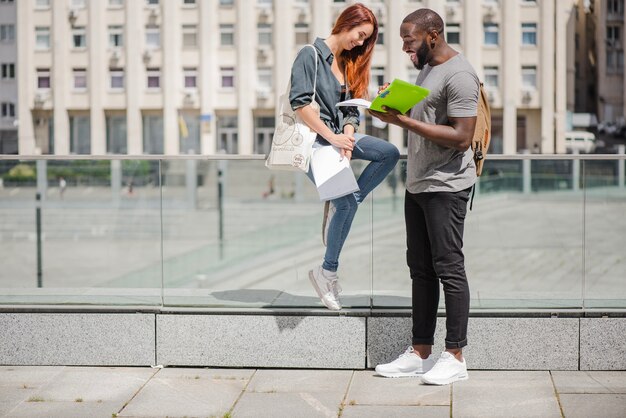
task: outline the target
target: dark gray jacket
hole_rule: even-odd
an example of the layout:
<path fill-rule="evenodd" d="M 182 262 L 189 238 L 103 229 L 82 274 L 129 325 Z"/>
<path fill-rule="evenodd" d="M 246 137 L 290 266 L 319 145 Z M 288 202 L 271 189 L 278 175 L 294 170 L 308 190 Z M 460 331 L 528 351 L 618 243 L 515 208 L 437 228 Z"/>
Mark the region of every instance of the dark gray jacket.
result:
<path fill-rule="evenodd" d="M 356 131 L 359 125 L 359 112 L 357 107 L 335 107 L 336 103 L 341 102 L 341 85 L 332 72 L 331 67 L 334 56 L 322 38 L 317 38 L 314 44 L 318 54 L 318 63 L 316 90 L 316 101 L 320 107 L 320 116 L 323 122 L 335 133 L 342 133 L 345 125 L 353 125 Z M 292 67 L 291 78 L 291 86 L 289 98 L 293 110 L 311 104 L 313 93 L 315 65 L 314 50 L 306 45 L 298 54 Z M 344 100 L 352 98 L 348 86 Z M 322 138 L 318 134 L 318 139 Z"/>

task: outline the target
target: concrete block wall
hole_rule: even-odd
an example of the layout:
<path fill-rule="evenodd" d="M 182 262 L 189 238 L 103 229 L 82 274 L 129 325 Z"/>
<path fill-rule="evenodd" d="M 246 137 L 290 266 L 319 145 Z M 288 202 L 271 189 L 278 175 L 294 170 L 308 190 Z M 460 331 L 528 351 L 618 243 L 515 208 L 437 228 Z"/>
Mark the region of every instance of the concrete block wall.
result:
<path fill-rule="evenodd" d="M 389 361 L 405 350 L 410 342 L 411 319 L 407 314 L 387 314 L 364 311 L 336 314 L 258 312 L 253 314 L 229 312 L 213 313 L 48 313 L 26 312 L 0 313 L 0 365 L 49 365 L 144 366 L 160 364 L 167 366 L 186 366 L 354 369 L 371 368 L 380 363 Z M 470 369 L 527 370 L 626 370 L 626 317 L 505 317 L 470 317 L 466 356 Z M 442 351 L 445 334 L 445 318 L 438 318 L 435 352 Z"/>

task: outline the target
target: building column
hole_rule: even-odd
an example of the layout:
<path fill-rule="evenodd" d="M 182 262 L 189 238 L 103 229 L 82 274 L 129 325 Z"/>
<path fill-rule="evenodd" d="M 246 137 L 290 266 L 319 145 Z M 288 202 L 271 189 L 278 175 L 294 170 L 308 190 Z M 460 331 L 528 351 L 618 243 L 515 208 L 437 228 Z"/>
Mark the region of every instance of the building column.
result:
<path fill-rule="evenodd" d="M 206 0 L 199 3 L 200 22 L 199 29 L 200 61 L 200 71 L 198 75 L 200 82 L 201 141 L 201 154 L 216 154 L 216 126 L 215 105 L 213 92 L 217 91 L 218 87 L 216 81 L 218 78 L 218 62 L 212 58 L 217 56 L 219 37 L 214 35 L 220 33 L 217 19 L 218 13 L 218 0 Z"/>
<path fill-rule="evenodd" d="M 463 10 L 462 27 L 462 40 L 463 54 L 476 71 L 480 79 L 484 80 L 482 64 L 482 42 L 479 38 L 483 31 L 482 24 L 483 4 L 482 0 L 465 0 Z"/>
<path fill-rule="evenodd" d="M 258 11 L 256 0 L 237 0 L 236 46 L 237 50 L 237 62 L 235 80 L 237 93 L 238 115 L 238 154 L 253 154 L 253 116 L 252 112 L 256 102 L 256 63 L 255 44 L 256 26 Z"/>
<path fill-rule="evenodd" d="M 69 52 L 63 46 L 68 45 L 67 40 L 70 39 L 70 26 L 68 22 L 68 13 L 67 2 L 64 0 L 55 0 L 51 1 L 52 13 L 51 38 L 52 58 L 51 78 L 52 80 L 52 101 L 54 112 L 54 130 L 55 154 L 60 155 L 68 155 L 70 152 L 70 133 L 69 118 L 66 105 L 67 101 L 66 97 L 69 91 L 69 82 L 70 76 L 67 65 Z"/>
<path fill-rule="evenodd" d="M 90 124 L 91 154 L 96 155 L 102 155 L 106 154 L 106 135 L 105 118 L 103 106 L 103 100 L 107 91 L 107 86 L 108 76 L 106 73 L 108 53 L 102 53 L 102 51 L 107 51 L 106 39 L 107 29 L 104 21 L 106 2 L 96 1 L 90 1 L 88 4 L 88 34 L 89 56 L 88 87 L 90 102 Z"/>
<path fill-rule="evenodd" d="M 554 153 L 565 153 L 565 127 L 567 104 L 567 69 L 567 21 L 570 15 L 570 10 L 572 6 L 571 2 L 555 1 L 556 5 L 556 11 L 555 28 L 556 28 L 554 49 L 556 54 L 555 59 L 555 72 L 561 76 L 555 78 L 555 115 L 556 133 Z"/>
<path fill-rule="evenodd" d="M 146 85 L 145 74 L 142 61 L 144 32 L 143 29 L 144 21 L 142 12 L 144 3 L 140 1 L 125 1 L 126 13 L 126 26 L 124 44 L 126 55 L 125 60 L 126 64 L 125 73 L 126 107 L 127 139 L 127 152 L 131 155 L 139 155 L 143 153 L 143 131 L 141 109 L 141 99 Z"/>
<path fill-rule="evenodd" d="M 499 25 L 501 40 L 503 86 L 520 86 L 521 83 L 520 78 L 519 45 L 520 41 L 519 4 L 517 1 L 501 2 L 502 10 L 502 20 Z M 517 104 L 519 100 L 519 88 L 505 88 L 502 90 L 503 98 L 503 154 L 515 154 L 517 151 Z M 505 26 L 508 30 L 503 30 Z"/>
<path fill-rule="evenodd" d="M 402 45 L 400 39 L 400 27 L 405 16 L 404 13 L 398 13 L 398 11 L 403 10 L 404 5 L 404 1 L 400 0 L 388 0 L 386 12 L 385 38 L 386 58 L 387 63 L 386 74 L 386 80 L 391 82 L 393 78 L 407 79 L 407 66 L 411 65 L 407 55 L 401 49 Z M 404 129 L 395 125 L 389 124 L 389 142 L 393 144 L 400 150 L 404 150 Z M 407 80 L 413 83 L 416 80 Z"/>
<path fill-rule="evenodd" d="M 164 154 L 169 155 L 175 155 L 179 154 L 180 149 L 178 115 L 178 105 L 180 101 L 180 93 L 182 86 L 182 73 L 180 53 L 182 43 L 180 23 L 178 14 L 180 6 L 180 2 L 168 1 L 161 2 L 162 12 L 162 49 L 163 53 L 162 66 L 163 116 L 164 138 Z"/>
<path fill-rule="evenodd" d="M 34 102 L 34 90 L 36 69 L 31 59 L 34 48 L 34 27 L 27 22 L 32 22 L 32 6 L 23 1 L 16 3 L 17 10 L 16 43 L 21 46 L 17 48 L 17 59 L 16 74 L 18 94 L 17 113 L 19 126 L 18 127 L 18 153 L 27 155 L 35 153 L 35 136 L 31 108 Z"/>
<path fill-rule="evenodd" d="M 540 72 L 540 82 L 539 86 L 540 90 L 541 114 L 541 153 L 554 153 L 555 147 L 554 143 L 555 115 L 554 111 L 555 107 L 555 96 L 554 91 L 551 87 L 557 81 L 555 75 L 555 31 L 549 29 L 553 27 L 555 16 L 555 3 L 552 1 L 543 1 L 540 6 L 541 10 L 541 34 L 540 43 L 541 53 Z"/>
<path fill-rule="evenodd" d="M 310 42 L 314 41 L 316 37 L 327 37 L 330 33 L 333 24 L 332 17 L 336 6 L 329 0 L 314 0 L 316 1 L 311 1 L 312 19 L 310 27 Z"/>

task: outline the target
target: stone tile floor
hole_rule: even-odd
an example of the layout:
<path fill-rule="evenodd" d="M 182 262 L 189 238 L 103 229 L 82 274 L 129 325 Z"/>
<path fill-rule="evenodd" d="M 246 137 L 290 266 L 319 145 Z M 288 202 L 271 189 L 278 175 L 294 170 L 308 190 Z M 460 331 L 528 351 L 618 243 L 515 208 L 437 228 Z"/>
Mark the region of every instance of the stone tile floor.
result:
<path fill-rule="evenodd" d="M 0 417 L 185 417 L 239 418 L 244 417 L 359 417 L 512 417 L 623 418 L 626 414 L 626 372 L 540 371 L 470 371 L 470 380 L 443 387 L 421 385 L 419 378 L 387 379 L 376 376 L 372 370 L 221 369 L 203 368 L 87 367 L 1 366 L 0 371 Z"/>

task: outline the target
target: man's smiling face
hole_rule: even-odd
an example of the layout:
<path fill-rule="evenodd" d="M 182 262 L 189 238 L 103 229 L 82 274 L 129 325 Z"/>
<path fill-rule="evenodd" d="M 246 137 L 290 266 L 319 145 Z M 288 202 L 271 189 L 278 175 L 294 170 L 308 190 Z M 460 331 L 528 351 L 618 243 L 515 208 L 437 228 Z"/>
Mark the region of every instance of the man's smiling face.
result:
<path fill-rule="evenodd" d="M 428 35 L 424 32 L 418 30 L 414 24 L 406 22 L 401 25 L 400 32 L 403 43 L 402 50 L 408 54 L 415 68 L 421 70 L 431 59 L 430 49 L 428 43 Z"/>

